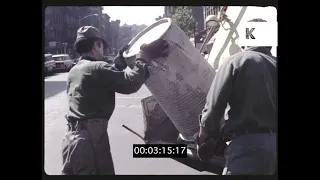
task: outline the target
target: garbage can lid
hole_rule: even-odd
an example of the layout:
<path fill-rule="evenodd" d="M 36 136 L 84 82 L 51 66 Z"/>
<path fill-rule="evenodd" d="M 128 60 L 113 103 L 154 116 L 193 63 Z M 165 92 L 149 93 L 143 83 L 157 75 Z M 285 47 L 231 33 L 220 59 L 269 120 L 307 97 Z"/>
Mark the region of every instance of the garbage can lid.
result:
<path fill-rule="evenodd" d="M 132 39 L 129 43 L 130 48 L 126 51 L 123 54 L 124 57 L 127 58 L 134 56 L 140 51 L 140 46 L 145 43 L 148 44 L 162 37 L 172 24 L 172 20 L 169 18 L 163 18 L 153 24 L 149 26 L 143 30 Z"/>

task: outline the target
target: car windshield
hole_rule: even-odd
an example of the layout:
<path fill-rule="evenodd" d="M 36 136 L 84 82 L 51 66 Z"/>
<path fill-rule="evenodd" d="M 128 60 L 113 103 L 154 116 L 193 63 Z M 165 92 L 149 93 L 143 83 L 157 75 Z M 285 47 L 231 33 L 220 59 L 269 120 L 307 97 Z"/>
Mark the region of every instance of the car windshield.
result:
<path fill-rule="evenodd" d="M 57 61 L 63 61 L 65 59 L 61 56 L 59 57 L 54 57 L 54 60 Z"/>
<path fill-rule="evenodd" d="M 49 61 L 53 60 L 53 57 L 51 56 L 47 56 L 46 58 L 45 56 L 45 61 Z"/>

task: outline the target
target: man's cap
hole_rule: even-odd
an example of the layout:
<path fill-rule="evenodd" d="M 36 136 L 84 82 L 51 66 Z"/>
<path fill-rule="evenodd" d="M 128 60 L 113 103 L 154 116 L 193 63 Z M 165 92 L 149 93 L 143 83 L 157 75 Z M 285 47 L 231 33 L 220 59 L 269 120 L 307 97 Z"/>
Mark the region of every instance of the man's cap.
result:
<path fill-rule="evenodd" d="M 219 22 L 219 20 L 216 15 L 208 15 L 205 20 L 205 24 L 206 23 L 210 21 L 215 21 Z"/>
<path fill-rule="evenodd" d="M 77 37 L 75 43 L 75 44 L 82 40 L 88 39 L 90 38 L 94 38 L 102 40 L 104 47 L 105 48 L 109 47 L 108 46 L 108 45 L 104 39 L 102 37 L 100 31 L 96 28 L 92 26 L 82 26 L 84 27 L 80 27 L 77 31 Z"/>

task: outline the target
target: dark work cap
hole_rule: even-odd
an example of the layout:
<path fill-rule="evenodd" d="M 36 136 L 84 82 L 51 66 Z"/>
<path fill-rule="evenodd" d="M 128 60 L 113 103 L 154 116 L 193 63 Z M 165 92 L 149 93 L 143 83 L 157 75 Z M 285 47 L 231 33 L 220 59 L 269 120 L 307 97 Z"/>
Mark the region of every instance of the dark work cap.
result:
<path fill-rule="evenodd" d="M 75 43 L 75 44 L 82 40 L 88 39 L 90 38 L 94 38 L 102 40 L 103 44 L 104 44 L 104 48 L 107 48 L 108 46 L 108 45 L 104 39 L 103 40 L 100 32 L 97 28 L 96 28 L 92 26 L 82 26 L 84 27 L 80 27 L 77 31 L 77 37 Z"/>

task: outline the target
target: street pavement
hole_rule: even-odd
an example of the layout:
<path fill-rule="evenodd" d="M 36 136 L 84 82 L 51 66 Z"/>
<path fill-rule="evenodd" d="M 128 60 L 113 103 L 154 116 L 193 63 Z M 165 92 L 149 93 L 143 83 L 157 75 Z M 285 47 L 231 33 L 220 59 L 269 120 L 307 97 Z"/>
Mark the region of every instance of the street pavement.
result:
<path fill-rule="evenodd" d="M 136 94 L 126 95 L 116 94 L 116 108 L 109 122 L 108 132 L 110 137 L 111 150 L 115 168 L 116 175 L 164 175 L 168 174 L 175 175 L 206 175 L 214 173 L 203 171 L 201 172 L 191 167 L 169 158 L 132 158 L 132 144 L 139 144 L 143 143 L 141 139 L 122 127 L 120 126 L 124 124 L 143 135 L 143 117 L 141 105 L 140 103 L 141 99 L 150 95 L 149 91 L 144 85 Z M 62 160 L 61 155 L 61 145 L 63 137 L 66 131 L 66 121 L 64 118 L 67 108 L 67 100 L 65 88 L 66 86 L 67 73 L 60 73 L 45 78 L 45 115 L 44 119 L 45 125 L 45 163 L 45 172 L 50 175 L 59 175 L 61 171 Z"/>

